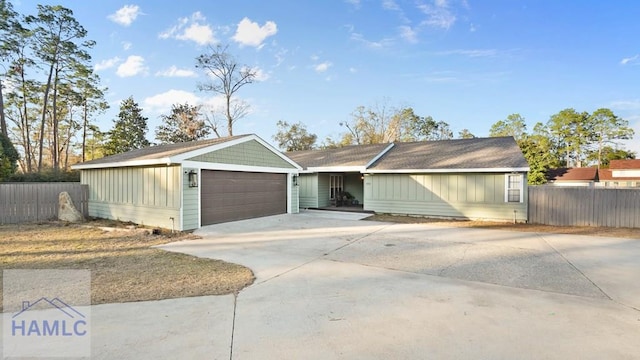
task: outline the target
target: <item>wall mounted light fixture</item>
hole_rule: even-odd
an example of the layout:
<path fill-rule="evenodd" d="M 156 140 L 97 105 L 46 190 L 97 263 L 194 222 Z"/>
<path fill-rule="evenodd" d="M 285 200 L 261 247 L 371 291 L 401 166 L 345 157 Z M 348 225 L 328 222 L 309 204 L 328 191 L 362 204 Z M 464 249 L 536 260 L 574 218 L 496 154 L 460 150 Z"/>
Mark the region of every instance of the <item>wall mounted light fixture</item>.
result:
<path fill-rule="evenodd" d="M 298 181 L 298 177 L 300 176 L 294 174 L 292 177 L 292 182 L 293 186 L 297 186 L 299 185 Z"/>
<path fill-rule="evenodd" d="M 190 170 L 188 173 L 188 181 L 189 187 L 198 187 L 198 179 L 197 172 L 194 170 Z"/>

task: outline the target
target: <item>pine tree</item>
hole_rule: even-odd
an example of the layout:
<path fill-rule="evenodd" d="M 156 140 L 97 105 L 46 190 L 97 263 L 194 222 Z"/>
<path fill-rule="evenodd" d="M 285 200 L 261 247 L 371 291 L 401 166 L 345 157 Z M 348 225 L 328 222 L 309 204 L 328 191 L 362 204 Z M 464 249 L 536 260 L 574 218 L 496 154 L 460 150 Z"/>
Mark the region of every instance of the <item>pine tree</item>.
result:
<path fill-rule="evenodd" d="M 142 110 L 132 96 L 121 102 L 118 118 L 114 122 L 114 127 L 109 133 L 109 139 L 105 146 L 105 151 L 106 155 L 112 155 L 146 147 L 150 145 L 145 136 L 148 129 L 147 124 L 148 119 L 141 114 Z"/>
<path fill-rule="evenodd" d="M 156 138 L 159 142 L 164 144 L 185 142 L 199 140 L 205 138 L 209 133 L 209 129 L 207 128 L 200 112 L 200 106 L 192 106 L 186 103 L 184 104 L 173 104 L 170 115 L 161 115 L 162 123 L 156 130 Z"/>

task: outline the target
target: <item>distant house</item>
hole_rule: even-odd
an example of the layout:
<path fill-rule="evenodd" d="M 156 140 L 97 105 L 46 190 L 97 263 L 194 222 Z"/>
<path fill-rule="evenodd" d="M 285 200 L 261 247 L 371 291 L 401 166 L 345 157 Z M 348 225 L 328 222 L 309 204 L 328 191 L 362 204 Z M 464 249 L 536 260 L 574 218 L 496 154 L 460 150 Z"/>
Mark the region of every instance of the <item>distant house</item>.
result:
<path fill-rule="evenodd" d="M 549 169 L 546 173 L 547 184 L 555 186 L 585 186 L 589 187 L 594 186 L 598 181 L 598 169 L 591 167 L 584 168 L 563 168 Z"/>
<path fill-rule="evenodd" d="M 630 160 L 611 160 L 609 169 L 598 169 L 599 184 L 596 186 L 611 187 L 636 187 L 640 188 L 640 159 L 632 159 Z"/>
<path fill-rule="evenodd" d="M 483 138 L 349 146 L 344 148 L 290 152 L 285 154 L 302 167 L 298 181 L 299 187 L 299 203 L 301 208 L 323 208 L 337 205 L 346 191 L 363 209 L 379 213 L 401 214 L 470 219 L 527 220 L 527 175 L 529 167 L 520 149 L 512 137 Z"/>

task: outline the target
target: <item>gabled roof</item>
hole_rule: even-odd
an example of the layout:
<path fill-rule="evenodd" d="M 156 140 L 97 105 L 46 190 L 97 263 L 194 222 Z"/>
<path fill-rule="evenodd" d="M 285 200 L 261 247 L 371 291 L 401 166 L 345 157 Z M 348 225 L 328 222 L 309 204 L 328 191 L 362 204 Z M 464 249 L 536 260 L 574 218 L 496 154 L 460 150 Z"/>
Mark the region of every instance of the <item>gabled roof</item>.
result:
<path fill-rule="evenodd" d="M 511 137 L 494 137 L 492 138 L 482 138 L 383 144 L 346 146 L 342 148 L 291 152 L 285 154 L 308 171 L 357 171 L 370 173 L 381 172 L 413 172 L 417 171 L 446 172 L 454 171 L 458 172 L 469 171 L 474 172 L 485 171 L 529 171 L 529 166 L 515 140 Z"/>
<path fill-rule="evenodd" d="M 220 148 L 230 146 L 252 140 L 257 141 L 269 149 L 274 153 L 297 168 L 300 167 L 255 134 L 245 134 L 236 136 L 179 143 L 159 145 L 130 151 L 110 156 L 73 165 L 72 169 L 84 169 L 112 167 L 139 166 L 180 163 L 188 158 L 207 151 L 214 151 Z"/>
<path fill-rule="evenodd" d="M 613 173 L 614 170 L 620 170 L 618 169 L 599 169 L 598 172 L 598 176 L 600 181 L 640 181 L 640 176 L 627 176 L 623 177 L 619 176 L 614 177 L 612 173 Z"/>
<path fill-rule="evenodd" d="M 549 169 L 546 173 L 546 179 L 551 182 L 564 181 L 598 181 L 598 168 L 588 167 L 586 168 L 563 168 Z"/>
<path fill-rule="evenodd" d="M 284 154 L 300 165 L 305 169 L 335 167 L 361 167 L 364 169 L 368 163 L 387 148 L 391 144 L 371 144 L 369 145 L 353 145 L 340 148 L 288 152 Z"/>
<path fill-rule="evenodd" d="M 512 137 L 493 137 L 489 138 L 480 138 L 402 143 L 398 143 L 368 169 L 368 172 L 411 172 L 417 170 L 439 172 L 454 171 L 458 172 L 465 171 L 529 171 L 529 166 L 518 145 Z"/>
<path fill-rule="evenodd" d="M 612 160 L 611 159 L 609 168 L 612 169 L 640 169 L 640 159 L 630 159 L 628 160 Z"/>

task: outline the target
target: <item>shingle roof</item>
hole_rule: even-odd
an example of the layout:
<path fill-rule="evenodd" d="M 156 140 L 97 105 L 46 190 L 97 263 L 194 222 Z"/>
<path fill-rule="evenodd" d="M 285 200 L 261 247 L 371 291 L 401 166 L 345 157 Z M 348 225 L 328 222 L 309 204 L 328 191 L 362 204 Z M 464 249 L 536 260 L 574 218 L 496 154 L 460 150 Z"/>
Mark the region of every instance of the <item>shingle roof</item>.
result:
<path fill-rule="evenodd" d="M 612 175 L 613 170 L 620 170 L 618 169 L 599 169 L 598 172 L 599 180 L 602 181 L 640 181 L 640 176 L 633 176 L 621 177 L 619 176 L 613 177 L 613 173 Z"/>
<path fill-rule="evenodd" d="M 148 160 L 158 160 L 172 156 L 177 155 L 209 146 L 222 143 L 250 135 L 239 135 L 236 136 L 187 142 L 171 144 L 159 145 L 130 151 L 105 157 L 98 159 L 85 162 L 77 165 L 90 165 L 116 163 L 133 161 Z"/>
<path fill-rule="evenodd" d="M 353 145 L 340 148 L 316 150 L 297 151 L 284 153 L 285 155 L 306 169 L 313 167 L 333 167 L 356 166 L 365 166 L 386 148 L 391 144 L 373 144 L 369 145 Z"/>
<path fill-rule="evenodd" d="M 632 159 L 628 160 L 611 160 L 610 163 L 610 169 L 640 169 L 640 159 Z"/>
<path fill-rule="evenodd" d="M 599 178 L 597 176 L 598 172 L 597 168 L 590 167 L 586 168 L 563 168 L 549 169 L 545 174 L 548 181 L 595 181 Z"/>
<path fill-rule="evenodd" d="M 529 168 L 528 164 L 515 140 L 511 137 L 492 137 L 490 138 L 481 138 L 401 143 L 396 143 L 392 149 L 368 169 L 374 170 L 409 170 L 480 169 Z"/>

